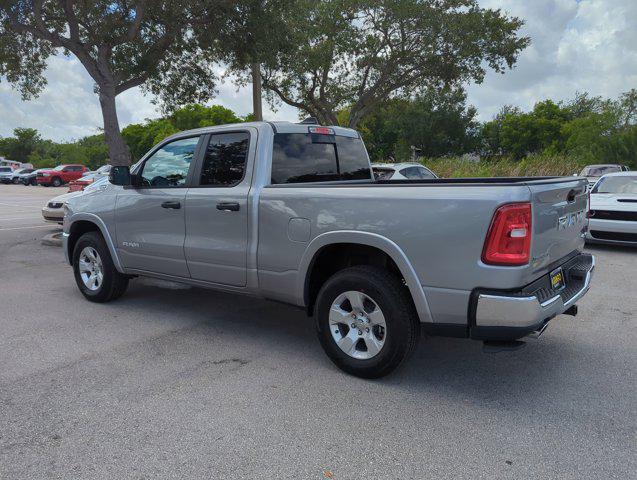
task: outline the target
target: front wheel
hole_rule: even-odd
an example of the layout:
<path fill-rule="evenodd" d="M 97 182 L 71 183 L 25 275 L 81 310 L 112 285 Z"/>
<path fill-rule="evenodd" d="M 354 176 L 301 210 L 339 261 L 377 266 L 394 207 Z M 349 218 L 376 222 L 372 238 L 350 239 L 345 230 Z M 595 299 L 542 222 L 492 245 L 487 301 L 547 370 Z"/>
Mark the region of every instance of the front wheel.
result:
<path fill-rule="evenodd" d="M 315 308 L 318 336 L 322 346 L 329 357 L 338 367 L 350 374 L 364 378 L 379 378 L 392 372 L 409 356 L 417 344 L 420 331 L 420 324 L 408 291 L 397 276 L 381 268 L 370 266 L 357 266 L 342 270 L 328 279 L 319 292 Z"/>
<path fill-rule="evenodd" d="M 54 187 L 58 187 L 62 185 L 62 181 L 60 178 L 56 177 L 54 177 L 51 182 L 51 185 Z"/>
<path fill-rule="evenodd" d="M 88 232 L 81 236 L 75 246 L 73 254 L 73 266 L 75 278 L 78 287 L 85 298 L 92 302 L 103 303 L 116 299 L 123 295 L 127 288 L 129 279 L 117 271 L 112 260 L 110 253 L 102 236 L 97 232 Z"/>

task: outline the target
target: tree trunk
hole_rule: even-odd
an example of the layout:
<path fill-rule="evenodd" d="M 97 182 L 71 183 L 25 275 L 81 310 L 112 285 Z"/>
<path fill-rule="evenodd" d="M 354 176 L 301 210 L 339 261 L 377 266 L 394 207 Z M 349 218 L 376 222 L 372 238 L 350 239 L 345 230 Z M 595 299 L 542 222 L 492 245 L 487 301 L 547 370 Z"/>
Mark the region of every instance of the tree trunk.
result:
<path fill-rule="evenodd" d="M 103 118 L 105 141 L 108 147 L 110 164 L 114 166 L 129 166 L 131 162 L 131 156 L 130 151 L 121 134 L 118 121 L 115 100 L 116 96 L 114 87 L 106 86 L 100 86 L 99 91 L 99 97 Z"/>
<path fill-rule="evenodd" d="M 263 121 L 262 106 L 262 82 L 260 68 L 260 63 L 252 63 L 251 66 L 252 82 L 253 104 L 253 113 L 255 121 Z"/>

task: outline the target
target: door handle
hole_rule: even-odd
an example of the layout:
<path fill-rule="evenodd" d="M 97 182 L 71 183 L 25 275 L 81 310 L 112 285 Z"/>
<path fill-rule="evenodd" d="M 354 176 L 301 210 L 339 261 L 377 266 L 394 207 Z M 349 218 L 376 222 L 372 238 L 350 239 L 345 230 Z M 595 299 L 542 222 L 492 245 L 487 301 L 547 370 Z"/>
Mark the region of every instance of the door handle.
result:
<path fill-rule="evenodd" d="M 181 203 L 178 201 L 165 201 L 167 202 L 163 202 L 161 205 L 162 208 L 171 209 L 180 209 L 181 207 Z"/>
<path fill-rule="evenodd" d="M 224 202 L 216 204 L 216 208 L 219 210 L 228 211 L 239 211 L 240 207 L 239 203 L 229 202 Z"/>

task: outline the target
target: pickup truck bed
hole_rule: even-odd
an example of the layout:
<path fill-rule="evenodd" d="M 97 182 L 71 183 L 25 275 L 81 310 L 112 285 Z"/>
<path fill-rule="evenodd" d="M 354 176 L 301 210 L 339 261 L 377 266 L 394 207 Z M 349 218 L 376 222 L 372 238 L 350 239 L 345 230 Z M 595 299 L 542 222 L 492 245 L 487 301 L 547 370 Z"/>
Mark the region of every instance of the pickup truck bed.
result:
<path fill-rule="evenodd" d="M 114 167 L 109 189 L 71 199 L 65 221 L 65 252 L 74 267 L 79 288 L 90 301 L 108 301 L 122 294 L 130 275 L 149 275 L 222 290 L 261 296 L 301 306 L 316 317 L 319 340 L 332 360 L 347 372 L 366 377 L 385 375 L 398 366 L 414 347 L 421 326 L 430 333 L 468 337 L 485 340 L 511 340 L 543 331 L 549 319 L 563 312 L 574 313 L 573 305 L 588 289 L 595 260 L 581 252 L 587 223 L 586 180 L 573 177 L 450 179 L 399 181 L 374 181 L 367 155 L 357 132 L 343 128 L 281 123 L 255 123 L 202 129 L 171 136 L 156 147 L 130 172 Z M 83 280 L 81 258 L 90 246 L 112 261 L 114 288 L 92 291 Z M 183 174 L 165 173 L 178 165 L 166 155 L 180 153 L 189 148 Z M 103 239 L 103 246 L 95 244 L 95 235 Z M 82 242 L 85 234 L 92 243 Z"/>

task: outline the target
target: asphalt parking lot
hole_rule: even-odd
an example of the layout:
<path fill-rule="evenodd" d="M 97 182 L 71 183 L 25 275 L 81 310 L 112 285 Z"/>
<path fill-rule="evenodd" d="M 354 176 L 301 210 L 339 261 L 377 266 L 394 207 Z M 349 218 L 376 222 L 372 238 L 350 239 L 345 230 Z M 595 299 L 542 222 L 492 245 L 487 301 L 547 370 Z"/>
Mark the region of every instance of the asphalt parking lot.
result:
<path fill-rule="evenodd" d="M 350 377 L 335 368 L 323 353 L 314 334 L 312 321 L 293 307 L 150 280 L 136 279 L 122 300 L 106 305 L 90 304 L 79 294 L 60 248 L 41 245 L 40 238 L 56 228 L 43 224 L 39 210 L 47 199 L 60 193 L 50 188 L 0 185 L 0 479 L 46 478 L 221 478 L 358 479 L 633 478 L 637 469 L 637 326 L 637 250 L 599 247 L 589 249 L 599 257 L 593 287 L 580 304 L 579 317 L 558 316 L 540 339 L 515 352 L 483 354 L 480 343 L 458 339 L 424 338 L 411 361 L 394 375 L 376 382 Z"/>

